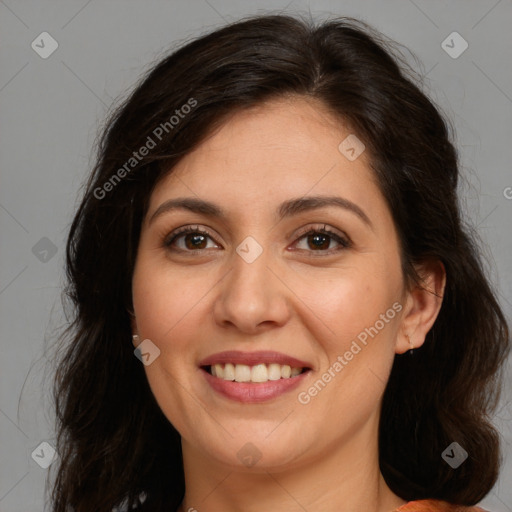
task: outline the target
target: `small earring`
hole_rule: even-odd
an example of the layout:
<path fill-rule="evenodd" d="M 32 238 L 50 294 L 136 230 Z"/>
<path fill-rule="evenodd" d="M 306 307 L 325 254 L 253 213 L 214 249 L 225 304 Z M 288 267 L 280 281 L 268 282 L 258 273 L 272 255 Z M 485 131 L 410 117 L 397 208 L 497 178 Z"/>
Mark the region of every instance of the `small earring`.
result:
<path fill-rule="evenodd" d="M 136 346 L 139 344 L 139 336 L 136 334 L 132 336 L 132 341 L 135 347 Z"/>
<path fill-rule="evenodd" d="M 409 335 L 408 334 L 404 335 L 407 337 L 410 347 L 411 347 L 409 351 L 408 351 L 410 355 L 413 355 L 413 351 L 414 347 Z"/>

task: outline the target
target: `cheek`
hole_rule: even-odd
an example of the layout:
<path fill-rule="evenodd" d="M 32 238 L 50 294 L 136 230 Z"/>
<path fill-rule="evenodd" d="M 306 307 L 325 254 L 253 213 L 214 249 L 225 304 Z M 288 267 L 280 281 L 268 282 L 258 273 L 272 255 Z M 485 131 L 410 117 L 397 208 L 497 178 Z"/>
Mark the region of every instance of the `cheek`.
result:
<path fill-rule="evenodd" d="M 201 298 L 205 293 L 205 282 L 201 285 L 197 273 L 193 276 L 191 271 L 169 273 L 162 261 L 155 261 L 148 257 L 143 257 L 138 261 L 134 272 L 132 289 L 134 309 L 136 316 L 137 328 L 142 339 L 149 339 L 161 350 L 157 359 L 152 363 L 144 368 L 152 393 L 168 420 L 180 431 L 186 431 L 187 423 L 199 413 L 194 409 L 195 401 L 191 405 L 189 395 L 182 390 L 190 388 L 189 379 L 196 369 L 191 367 L 194 358 L 193 341 L 197 336 L 197 327 L 202 324 L 197 317 L 206 315 Z"/>
<path fill-rule="evenodd" d="M 305 301 L 310 309 L 309 315 L 311 319 L 310 331 L 314 333 L 315 340 L 321 344 L 323 353 L 321 368 L 315 380 L 299 390 L 299 404 L 310 404 L 313 418 L 324 418 L 328 411 L 334 425 L 343 425 L 347 428 L 360 428 L 362 423 L 378 409 L 378 405 L 385 388 L 394 358 L 395 339 L 399 324 L 399 313 L 401 309 L 399 289 L 400 273 L 390 274 L 381 273 L 381 278 L 353 268 L 345 274 L 341 273 L 337 279 L 331 279 L 328 284 L 317 281 L 314 287 L 310 287 Z M 346 418 L 346 410 L 351 411 L 351 419 Z M 313 318 L 320 318 L 322 323 L 314 322 Z M 331 432 L 335 437 L 337 426 Z M 313 331 L 312 324 L 318 325 Z"/>
<path fill-rule="evenodd" d="M 341 268 L 327 275 L 304 275 L 296 282 L 294 287 L 298 295 L 308 307 L 305 312 L 310 318 L 310 329 L 315 329 L 317 339 L 321 339 L 331 359 L 334 353 L 342 353 L 359 334 L 363 340 L 367 329 L 377 324 L 380 339 L 386 338 L 391 343 L 394 339 L 396 313 L 392 306 L 400 296 L 400 274 L 393 268 L 386 269 L 374 267 L 370 273 L 371 264 L 368 260 L 365 265 L 359 267 Z M 385 316 L 385 328 L 382 328 L 381 314 Z M 391 309 L 390 314 L 386 314 Z"/>
<path fill-rule="evenodd" d="M 134 273 L 132 291 L 138 329 L 141 335 L 162 343 L 170 337 L 185 324 L 188 317 L 195 315 L 200 308 L 202 298 L 205 294 L 205 290 L 209 290 L 208 277 L 194 269 L 187 269 L 170 271 L 164 263 L 146 258 L 138 262 Z"/>

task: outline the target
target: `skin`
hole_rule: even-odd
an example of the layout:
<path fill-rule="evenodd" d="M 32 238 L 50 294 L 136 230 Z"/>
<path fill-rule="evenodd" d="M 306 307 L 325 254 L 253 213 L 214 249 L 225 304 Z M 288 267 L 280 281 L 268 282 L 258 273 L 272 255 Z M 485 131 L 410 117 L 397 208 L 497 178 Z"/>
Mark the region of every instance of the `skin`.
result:
<path fill-rule="evenodd" d="M 425 288 L 406 289 L 401 271 L 399 243 L 391 213 L 370 169 L 367 152 L 352 162 L 340 153 L 337 146 L 352 132 L 315 100 L 292 97 L 269 102 L 236 114 L 176 166 L 154 189 L 143 225 L 133 279 L 134 329 L 140 340 L 150 339 L 162 352 L 144 371 L 161 410 L 181 434 L 187 492 L 180 510 L 247 512 L 266 510 L 324 512 L 344 510 L 386 512 L 406 503 L 388 488 L 378 467 L 378 423 L 383 394 L 395 355 L 421 346 L 439 311 L 445 279 L 441 264 L 427 264 L 421 269 Z M 205 357 L 226 350 L 275 350 L 308 362 L 312 368 L 301 387 L 262 404 L 237 403 L 220 395 L 209 386 L 197 364 Z M 352 341 L 398 301 L 403 309 L 307 404 L 298 403 L 297 394 L 306 390 L 349 349 Z M 279 220 L 275 213 L 282 202 L 302 197 L 335 195 L 350 200 L 366 213 L 371 226 L 350 210 L 333 206 L 307 211 Z M 218 218 L 181 209 L 168 211 L 149 221 L 159 206 L 167 200 L 185 197 L 206 200 L 221 206 L 227 216 Z M 263 253 L 251 264 L 240 257 L 235 248 L 249 235 L 263 248 Z M 329 237 L 320 239 L 321 249 L 302 232 L 325 227 L 350 240 L 348 248 Z M 209 232 L 195 250 L 196 235 L 183 235 L 166 248 L 164 242 L 172 232 L 186 225 Z M 250 441 L 262 456 L 255 466 L 246 467 L 236 455 Z"/>

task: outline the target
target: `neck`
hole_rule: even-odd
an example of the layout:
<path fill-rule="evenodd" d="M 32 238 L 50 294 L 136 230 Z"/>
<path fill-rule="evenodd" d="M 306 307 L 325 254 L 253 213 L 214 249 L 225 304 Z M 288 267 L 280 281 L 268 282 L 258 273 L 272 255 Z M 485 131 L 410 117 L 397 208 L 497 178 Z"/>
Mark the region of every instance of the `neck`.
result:
<path fill-rule="evenodd" d="M 333 512 L 359 510 L 370 512 L 391 512 L 406 502 L 394 494 L 386 484 L 379 470 L 377 436 L 369 424 L 350 439 L 350 443 L 340 441 L 338 445 L 325 447 L 321 453 L 315 452 L 315 458 L 309 458 L 305 455 L 300 457 L 301 461 L 282 467 L 267 467 L 257 464 L 250 469 L 224 465 L 182 440 L 186 490 L 180 512 L 204 512 L 222 510 L 226 512 L 257 512 L 263 510 L 271 510 L 275 512 L 288 512 L 292 510 L 314 512 Z"/>

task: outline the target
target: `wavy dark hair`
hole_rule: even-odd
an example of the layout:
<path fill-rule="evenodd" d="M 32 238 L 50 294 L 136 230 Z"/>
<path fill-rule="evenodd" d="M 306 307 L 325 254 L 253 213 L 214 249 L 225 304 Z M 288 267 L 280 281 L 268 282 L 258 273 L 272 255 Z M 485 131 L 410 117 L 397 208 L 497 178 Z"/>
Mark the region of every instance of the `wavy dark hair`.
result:
<path fill-rule="evenodd" d="M 72 223 L 67 244 L 67 297 L 74 313 L 64 334 L 54 385 L 59 457 L 52 485 L 53 511 L 100 512 L 121 508 L 157 511 L 175 510 L 181 503 L 185 486 L 179 434 L 163 414 L 151 393 L 142 364 L 134 357 L 131 339 L 132 279 L 141 226 L 153 187 L 185 156 L 234 113 L 282 96 L 312 97 L 349 125 L 366 146 L 372 167 L 399 234 L 404 279 L 406 283 L 420 282 L 415 270 L 423 261 L 442 261 L 448 277 L 440 313 L 424 344 L 412 357 L 396 356 L 383 401 L 380 426 L 380 469 L 391 490 L 405 500 L 433 498 L 464 505 L 474 505 L 490 491 L 497 478 L 500 456 L 498 435 L 489 420 L 498 400 L 502 365 L 510 349 L 507 323 L 485 273 L 475 236 L 461 218 L 457 193 L 458 163 L 448 124 L 425 94 L 398 48 L 362 22 L 344 17 L 317 23 L 279 14 L 247 18 L 189 42 L 156 64 L 109 119 L 98 145 L 97 161 L 83 192 L 83 198 Z M 455 440 L 470 454 L 464 464 L 454 471 L 440 455 Z M 145 156 L 139 151 L 134 168 L 125 165 L 164 122 L 161 139 Z M 185 105 L 195 105 L 172 126 L 168 119 Z"/>

